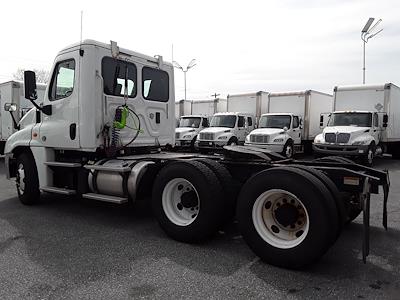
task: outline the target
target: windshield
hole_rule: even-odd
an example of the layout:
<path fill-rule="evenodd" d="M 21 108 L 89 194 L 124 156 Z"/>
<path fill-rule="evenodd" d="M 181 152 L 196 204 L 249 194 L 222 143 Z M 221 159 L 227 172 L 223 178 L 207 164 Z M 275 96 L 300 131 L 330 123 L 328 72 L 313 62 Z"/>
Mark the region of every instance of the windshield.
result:
<path fill-rule="evenodd" d="M 266 116 L 262 116 L 260 119 L 259 124 L 259 128 L 277 128 L 282 129 L 285 127 L 290 128 L 291 118 L 291 116 L 287 115 L 270 115 Z"/>
<path fill-rule="evenodd" d="M 225 127 L 234 128 L 236 123 L 236 116 L 234 115 L 219 115 L 217 116 L 213 116 L 211 122 L 210 127 Z"/>
<path fill-rule="evenodd" d="M 332 114 L 330 119 L 328 123 L 328 126 L 352 126 L 367 127 L 371 127 L 372 119 L 372 114 L 370 113 L 335 113 L 333 114 Z"/>
<path fill-rule="evenodd" d="M 185 117 L 180 119 L 179 126 L 177 127 L 184 127 L 199 128 L 201 120 L 201 118 L 199 117 Z"/>

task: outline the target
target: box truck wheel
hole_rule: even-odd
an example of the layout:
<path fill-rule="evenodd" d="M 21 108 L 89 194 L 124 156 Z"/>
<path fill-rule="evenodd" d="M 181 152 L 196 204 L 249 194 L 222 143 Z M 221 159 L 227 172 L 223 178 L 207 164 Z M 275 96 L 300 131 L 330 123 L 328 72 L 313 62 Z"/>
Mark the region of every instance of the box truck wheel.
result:
<path fill-rule="evenodd" d="M 28 152 L 24 152 L 19 154 L 17 158 L 16 186 L 19 199 L 23 204 L 27 205 L 31 205 L 37 202 L 40 198 L 39 182 L 38 178 L 38 174 L 34 158 L 32 154 Z"/>
<path fill-rule="evenodd" d="M 368 148 L 367 153 L 363 158 L 363 163 L 367 166 L 373 166 L 374 157 L 375 151 L 375 144 L 373 141 Z"/>
<path fill-rule="evenodd" d="M 228 142 L 227 145 L 230 146 L 234 146 L 238 145 L 238 139 L 235 137 L 231 137 Z"/>
<path fill-rule="evenodd" d="M 154 183 L 152 197 L 152 205 L 155 216 L 163 230 L 172 238 L 180 241 L 192 243 L 204 241 L 215 233 L 220 227 L 223 220 L 220 216 L 224 213 L 223 192 L 217 177 L 211 169 L 202 163 L 195 161 L 180 161 L 170 163 L 161 169 L 156 178 Z"/>
<path fill-rule="evenodd" d="M 239 191 L 239 183 L 235 182 L 228 170 L 225 166 L 214 160 L 205 158 L 203 159 L 198 159 L 197 161 L 203 164 L 212 170 L 217 177 L 220 185 L 222 186 L 223 194 L 224 210 L 223 215 L 221 215 L 225 222 L 232 221 L 235 214 L 236 202 Z"/>
<path fill-rule="evenodd" d="M 239 195 L 237 207 L 237 214 L 240 230 L 245 240 L 253 251 L 263 260 L 274 265 L 287 268 L 300 268 L 312 263 L 321 257 L 331 245 L 333 237 L 336 235 L 338 223 L 332 213 L 332 209 L 335 205 L 329 191 L 315 176 L 302 170 L 288 167 L 277 167 L 257 173 L 246 182 Z"/>
<path fill-rule="evenodd" d="M 292 140 L 288 140 L 285 145 L 283 149 L 283 150 L 282 154 L 287 158 L 292 158 L 294 155 L 294 147 L 293 142 Z"/>

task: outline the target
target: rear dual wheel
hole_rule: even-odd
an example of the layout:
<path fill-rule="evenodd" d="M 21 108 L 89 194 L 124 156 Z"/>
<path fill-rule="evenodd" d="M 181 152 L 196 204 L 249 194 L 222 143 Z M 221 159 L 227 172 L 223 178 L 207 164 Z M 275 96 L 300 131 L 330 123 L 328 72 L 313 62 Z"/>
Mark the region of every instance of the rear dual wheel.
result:
<path fill-rule="evenodd" d="M 212 236 L 221 226 L 224 220 L 224 214 L 225 204 L 223 200 L 224 192 L 223 188 L 215 172 L 204 163 L 196 161 L 179 161 L 170 163 L 163 168 L 156 177 L 153 187 L 152 201 L 152 205 L 155 216 L 163 230 L 172 238 L 179 241 L 191 243 L 201 242 Z"/>
<path fill-rule="evenodd" d="M 249 179 L 244 185 L 239 195 L 237 206 L 237 215 L 240 229 L 245 240 L 253 251 L 263 260 L 270 264 L 287 268 L 300 268 L 312 263 L 321 257 L 337 237 L 339 226 L 335 201 L 331 193 L 323 183 L 315 176 L 306 171 L 291 167 L 278 167 L 260 172 Z"/>

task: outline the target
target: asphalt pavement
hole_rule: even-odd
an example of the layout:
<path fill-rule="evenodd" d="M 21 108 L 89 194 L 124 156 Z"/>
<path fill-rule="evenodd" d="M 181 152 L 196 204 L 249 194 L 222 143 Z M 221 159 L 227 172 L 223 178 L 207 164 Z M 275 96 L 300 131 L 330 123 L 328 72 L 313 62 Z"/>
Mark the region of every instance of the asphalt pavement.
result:
<path fill-rule="evenodd" d="M 188 245 L 169 239 L 160 228 L 152 216 L 148 199 L 141 199 L 133 206 L 116 206 L 111 204 L 47 194 L 38 205 L 24 206 L 17 199 L 14 183 L 5 179 L 4 160 L 0 158 L 0 299 L 232 299 L 337 299 L 400 299 L 400 162 L 386 157 L 376 160 L 376 168 L 390 170 L 391 186 L 388 208 L 388 232 L 382 226 L 382 194 L 371 196 L 371 249 L 366 265 L 361 260 L 362 227 L 360 218 L 346 228 L 335 244 L 319 262 L 305 270 L 292 271 L 271 266 L 262 262 L 255 256 L 242 239 L 235 225 L 231 224 L 210 241 L 200 245 Z"/>

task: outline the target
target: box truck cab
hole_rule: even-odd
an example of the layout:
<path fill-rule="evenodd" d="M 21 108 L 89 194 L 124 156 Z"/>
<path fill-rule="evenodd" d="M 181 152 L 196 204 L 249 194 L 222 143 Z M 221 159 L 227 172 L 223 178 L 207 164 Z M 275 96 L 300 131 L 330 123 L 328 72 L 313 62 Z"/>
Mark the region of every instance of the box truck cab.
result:
<path fill-rule="evenodd" d="M 315 137 L 313 148 L 317 155 L 339 155 L 362 159 L 367 165 L 372 165 L 374 156 L 380 155 L 384 153 L 390 153 L 397 159 L 400 155 L 400 120 L 398 117 L 400 114 L 400 88 L 393 84 L 389 83 L 378 85 L 365 85 L 355 86 L 335 87 L 334 92 L 334 111 L 329 117 L 328 125 L 324 129 L 322 133 Z M 322 114 L 320 122 L 324 122 L 324 117 Z"/>
<path fill-rule="evenodd" d="M 199 149 L 201 152 L 205 151 L 219 149 L 226 145 L 237 145 L 244 144 L 245 138 L 255 127 L 255 116 L 248 113 L 231 112 L 233 113 L 217 113 L 212 117 L 209 128 L 203 129 L 198 136 L 197 140 Z"/>
<path fill-rule="evenodd" d="M 259 121 L 257 129 L 253 130 L 250 134 L 246 136 L 245 145 L 261 147 L 281 154 L 288 158 L 292 158 L 293 156 L 295 147 L 300 148 L 302 140 L 301 136 L 302 120 L 300 116 L 288 113 L 269 113 L 262 115 Z"/>
<path fill-rule="evenodd" d="M 205 128 L 209 127 L 209 122 L 207 116 L 197 115 L 188 115 L 180 117 L 178 126 L 175 130 L 175 147 L 180 148 L 190 148 L 191 150 L 195 150 L 195 143 L 199 132 Z"/>

